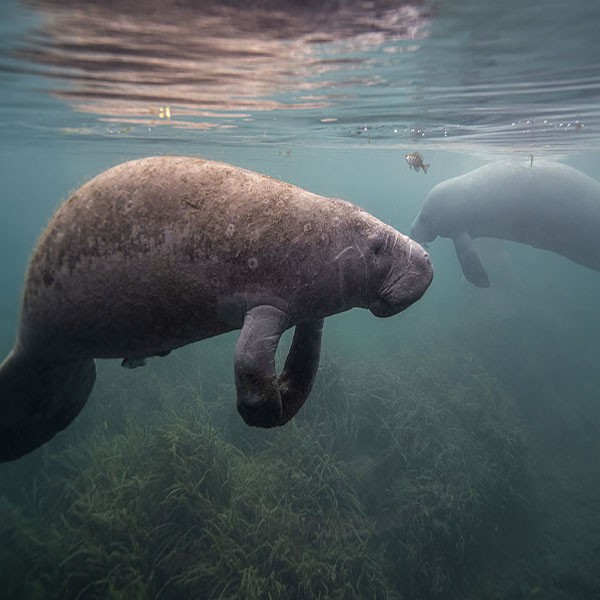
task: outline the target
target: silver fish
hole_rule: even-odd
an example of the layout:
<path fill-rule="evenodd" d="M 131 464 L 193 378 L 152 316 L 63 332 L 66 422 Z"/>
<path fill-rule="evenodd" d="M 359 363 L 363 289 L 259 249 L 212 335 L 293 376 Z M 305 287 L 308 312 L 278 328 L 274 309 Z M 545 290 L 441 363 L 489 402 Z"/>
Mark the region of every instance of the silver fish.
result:
<path fill-rule="evenodd" d="M 422 155 L 418 152 L 413 152 L 405 155 L 405 159 L 410 168 L 414 169 L 417 173 L 422 167 L 424 174 L 426 174 L 430 164 L 424 164 Z"/>

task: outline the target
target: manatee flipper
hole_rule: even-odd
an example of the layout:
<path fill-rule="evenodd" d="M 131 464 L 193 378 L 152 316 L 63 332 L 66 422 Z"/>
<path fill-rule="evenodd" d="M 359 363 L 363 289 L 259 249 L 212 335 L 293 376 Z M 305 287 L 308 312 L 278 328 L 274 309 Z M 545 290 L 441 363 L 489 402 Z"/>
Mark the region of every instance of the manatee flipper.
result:
<path fill-rule="evenodd" d="M 146 358 L 124 358 L 121 363 L 121 366 L 128 369 L 133 369 L 145 366 L 147 362 Z"/>
<path fill-rule="evenodd" d="M 121 361 L 121 366 L 128 369 L 133 369 L 141 367 L 147 365 L 147 358 L 144 357 L 140 358 L 130 358 L 126 357 Z M 161 357 L 165 357 L 170 354 L 171 350 L 159 352 L 153 356 Z"/>
<path fill-rule="evenodd" d="M 322 325 L 322 320 L 303 323 L 297 325 L 290 350 L 283 370 L 279 378 L 275 371 L 275 356 L 278 344 L 282 334 L 289 326 L 290 318 L 286 313 L 272 306 L 259 306 L 250 310 L 246 315 L 240 336 L 235 349 L 235 380 L 237 391 L 237 408 L 247 424 L 262 427 L 270 427 L 284 424 L 292 418 L 303 404 L 310 392 L 319 364 Z"/>
<path fill-rule="evenodd" d="M 85 404 L 95 382 L 95 365 L 92 359 L 70 362 L 52 363 L 42 359 L 29 358 L 26 354 L 13 351 L 0 366 L 0 462 L 16 459 L 43 444 L 68 425 L 79 413 Z"/>
<path fill-rule="evenodd" d="M 479 287 L 489 287 L 489 279 L 487 274 L 483 267 L 472 239 L 466 231 L 463 231 L 453 237 L 454 247 L 465 278 L 471 283 Z"/>
<path fill-rule="evenodd" d="M 319 365 L 323 320 L 306 322 L 296 325 L 292 343 L 283 369 L 279 378 L 283 407 L 281 424 L 287 423 L 298 411 L 302 407 L 312 388 Z"/>

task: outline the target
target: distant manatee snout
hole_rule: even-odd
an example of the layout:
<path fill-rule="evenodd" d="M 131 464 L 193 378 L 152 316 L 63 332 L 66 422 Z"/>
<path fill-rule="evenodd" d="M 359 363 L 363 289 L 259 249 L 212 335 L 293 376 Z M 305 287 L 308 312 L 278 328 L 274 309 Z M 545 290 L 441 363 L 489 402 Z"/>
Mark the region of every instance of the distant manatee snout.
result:
<path fill-rule="evenodd" d="M 218 162 L 182 157 L 153 157 L 124 163 L 99 175 L 75 192 L 55 214 L 35 249 L 27 272 L 18 336 L 12 351 L 0 367 L 0 461 L 12 460 L 35 449 L 68 425 L 82 409 L 95 383 L 94 358 L 123 358 L 125 367 L 141 366 L 148 356 L 164 356 L 177 347 L 241 328 L 234 359 L 238 410 L 248 424 L 264 427 L 282 425 L 295 415 L 309 395 L 318 368 L 323 318 L 356 307 L 369 308 L 376 316 L 387 317 L 399 313 L 422 296 L 434 276 L 429 256 L 419 245 L 356 206 L 342 200 L 325 198 L 263 175 Z M 282 333 L 292 327 L 296 329 L 282 373 L 275 372 L 275 353 Z"/>

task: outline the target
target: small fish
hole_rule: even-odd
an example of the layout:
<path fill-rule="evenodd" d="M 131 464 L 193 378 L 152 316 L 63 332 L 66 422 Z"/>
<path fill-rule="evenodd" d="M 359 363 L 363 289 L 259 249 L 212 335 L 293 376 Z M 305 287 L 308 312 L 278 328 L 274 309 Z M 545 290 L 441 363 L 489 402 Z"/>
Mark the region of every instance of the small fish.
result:
<path fill-rule="evenodd" d="M 424 164 L 422 155 L 418 152 L 413 152 L 405 155 L 405 159 L 410 168 L 414 169 L 417 173 L 422 167 L 424 174 L 426 174 L 430 164 Z"/>

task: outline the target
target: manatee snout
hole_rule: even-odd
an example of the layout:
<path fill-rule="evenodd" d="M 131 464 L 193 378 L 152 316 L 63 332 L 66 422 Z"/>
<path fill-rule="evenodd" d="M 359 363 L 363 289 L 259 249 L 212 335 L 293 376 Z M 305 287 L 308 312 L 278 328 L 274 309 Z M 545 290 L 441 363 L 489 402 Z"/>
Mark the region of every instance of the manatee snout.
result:
<path fill-rule="evenodd" d="M 374 315 L 380 317 L 386 317 L 394 315 L 404 310 L 421 298 L 429 286 L 433 278 L 433 267 L 428 253 L 414 240 L 407 238 L 405 253 L 395 259 L 387 276 L 380 287 L 377 298 L 370 304 L 369 308 Z"/>
<path fill-rule="evenodd" d="M 400 292 L 408 303 L 407 306 L 415 302 L 421 298 L 433 280 L 433 268 L 429 253 L 418 243 L 410 238 L 410 245 L 411 251 L 408 266 L 403 276 L 400 280 Z"/>
<path fill-rule="evenodd" d="M 432 227 L 428 225 L 427 221 L 420 213 L 412 224 L 408 234 L 411 239 L 423 245 L 433 241 L 437 237 L 437 233 L 434 232 Z"/>

